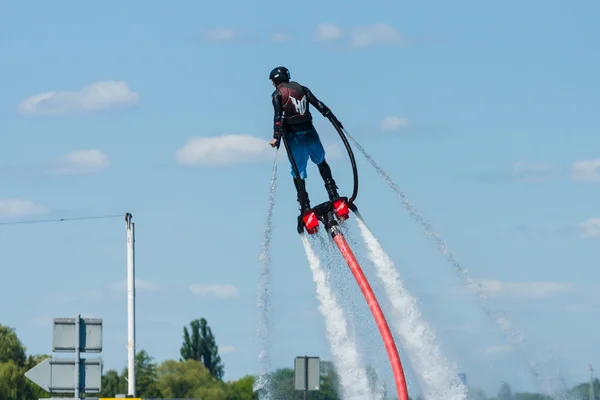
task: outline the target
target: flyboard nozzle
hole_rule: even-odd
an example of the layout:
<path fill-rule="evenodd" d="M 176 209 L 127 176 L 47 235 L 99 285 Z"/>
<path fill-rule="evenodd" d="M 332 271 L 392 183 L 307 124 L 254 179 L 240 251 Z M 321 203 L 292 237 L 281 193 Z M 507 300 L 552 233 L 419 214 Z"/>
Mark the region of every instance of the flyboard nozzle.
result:
<path fill-rule="evenodd" d="M 324 212 L 319 214 L 319 218 L 333 239 L 340 232 L 339 225 L 335 217 L 335 212 L 331 209 L 329 209 Z"/>

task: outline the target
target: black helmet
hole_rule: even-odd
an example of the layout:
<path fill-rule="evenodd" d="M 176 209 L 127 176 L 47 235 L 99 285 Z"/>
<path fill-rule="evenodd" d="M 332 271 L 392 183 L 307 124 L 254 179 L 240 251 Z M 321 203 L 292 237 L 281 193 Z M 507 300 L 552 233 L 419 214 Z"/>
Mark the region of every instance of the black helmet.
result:
<path fill-rule="evenodd" d="M 276 85 L 282 82 L 289 82 L 290 80 L 290 73 L 289 71 L 286 67 L 280 66 L 275 68 L 270 72 L 269 79 L 273 81 Z"/>

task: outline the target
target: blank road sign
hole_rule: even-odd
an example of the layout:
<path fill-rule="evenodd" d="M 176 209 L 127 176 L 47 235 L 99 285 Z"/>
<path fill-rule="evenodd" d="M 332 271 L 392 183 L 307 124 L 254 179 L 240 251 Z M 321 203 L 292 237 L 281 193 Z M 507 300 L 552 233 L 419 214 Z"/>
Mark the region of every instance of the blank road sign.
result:
<path fill-rule="evenodd" d="M 47 358 L 35 367 L 25 373 L 26 377 L 46 391 L 49 392 L 74 392 L 75 386 L 75 359 L 53 359 Z M 90 393 L 101 391 L 101 380 L 102 364 L 101 359 L 82 359 L 80 361 L 80 371 L 81 381 L 84 382 L 84 387 L 80 388 L 83 391 Z"/>
<path fill-rule="evenodd" d="M 54 318 L 53 335 L 53 352 L 74 352 L 76 343 L 75 318 Z M 102 352 L 102 319 L 80 318 L 80 341 L 79 346 L 81 352 Z"/>
<path fill-rule="evenodd" d="M 295 390 L 299 390 L 318 391 L 320 384 L 320 357 L 304 357 L 300 356 L 295 358 Z"/>

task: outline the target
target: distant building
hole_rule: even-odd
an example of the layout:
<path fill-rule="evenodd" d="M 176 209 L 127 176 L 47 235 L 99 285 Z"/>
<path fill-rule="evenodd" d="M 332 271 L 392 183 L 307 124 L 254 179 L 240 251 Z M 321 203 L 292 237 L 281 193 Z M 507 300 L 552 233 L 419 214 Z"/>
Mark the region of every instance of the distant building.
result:
<path fill-rule="evenodd" d="M 460 373 L 458 373 L 458 375 L 464 385 L 467 385 L 467 374 L 462 372 Z"/>

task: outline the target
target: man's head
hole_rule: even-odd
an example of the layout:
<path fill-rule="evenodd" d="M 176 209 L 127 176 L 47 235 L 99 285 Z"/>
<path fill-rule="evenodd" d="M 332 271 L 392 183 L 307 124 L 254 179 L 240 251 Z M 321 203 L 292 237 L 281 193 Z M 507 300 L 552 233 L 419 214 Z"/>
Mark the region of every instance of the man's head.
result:
<path fill-rule="evenodd" d="M 269 77 L 275 87 L 276 87 L 281 83 L 290 81 L 290 73 L 289 71 L 286 67 L 280 66 L 273 69 L 270 74 Z"/>

